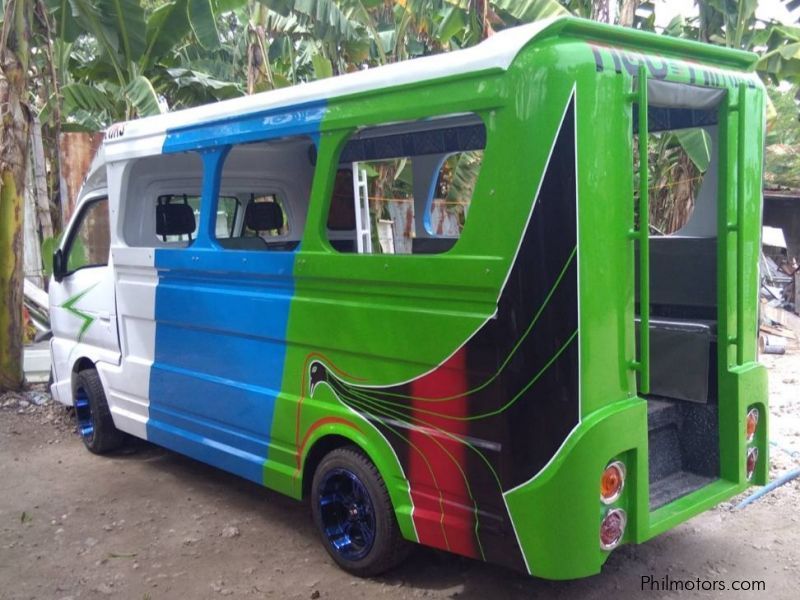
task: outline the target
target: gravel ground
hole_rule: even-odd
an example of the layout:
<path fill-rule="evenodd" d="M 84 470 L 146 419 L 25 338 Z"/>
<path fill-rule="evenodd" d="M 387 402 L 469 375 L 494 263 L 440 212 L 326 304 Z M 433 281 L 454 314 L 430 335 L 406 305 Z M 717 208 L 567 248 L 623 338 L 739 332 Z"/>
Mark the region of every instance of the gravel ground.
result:
<path fill-rule="evenodd" d="M 307 506 L 182 456 L 139 441 L 110 459 L 85 452 L 66 409 L 53 403 L 42 386 L 23 393 L 0 396 L 0 598 L 76 599 L 113 597 L 139 599 L 246 597 L 251 598 L 515 598 L 656 598 L 677 597 L 797 598 L 800 581 L 800 481 L 796 480 L 742 511 L 733 511 L 730 504 L 722 505 L 643 545 L 622 547 L 613 553 L 600 575 L 573 582 L 551 582 L 420 547 L 402 567 L 384 577 L 368 580 L 354 579 L 335 567 L 316 538 Z M 770 436 L 781 447 L 772 449 L 772 477 L 800 465 L 800 354 L 796 349 L 787 355 L 762 357 L 769 370 L 772 418 Z M 767 592 L 734 592 L 671 593 L 641 589 L 641 577 L 723 581 L 729 588 L 734 580 L 762 580 Z"/>

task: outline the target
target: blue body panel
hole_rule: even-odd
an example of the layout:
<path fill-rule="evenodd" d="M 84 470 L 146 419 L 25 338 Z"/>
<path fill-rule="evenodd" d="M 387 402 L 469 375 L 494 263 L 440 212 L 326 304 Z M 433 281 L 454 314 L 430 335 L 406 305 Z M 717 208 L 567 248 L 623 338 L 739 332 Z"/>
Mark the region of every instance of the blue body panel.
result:
<path fill-rule="evenodd" d="M 167 133 L 163 152 L 198 151 L 203 154 L 204 173 L 198 235 L 189 248 L 156 248 L 154 263 L 158 273 L 155 301 L 155 354 L 150 376 L 148 440 L 259 483 L 263 483 L 263 466 L 269 455 L 274 408 L 280 394 L 286 351 L 286 335 L 294 284 L 294 252 L 229 250 L 220 248 L 213 235 L 220 173 L 230 145 L 293 135 L 307 135 L 316 141 L 325 103 L 314 103 L 187 127 Z"/>
<path fill-rule="evenodd" d="M 286 252 L 253 253 L 211 250 L 197 251 L 176 249 L 156 251 L 159 282 L 156 292 L 156 329 L 155 360 L 151 370 L 148 439 L 260 483 L 263 479 L 263 464 L 269 453 L 270 432 L 275 403 L 281 388 L 286 347 L 285 338 L 293 289 L 292 270 L 294 254 Z M 247 271 L 235 268 L 242 254 L 248 255 Z M 191 261 L 199 254 L 208 257 L 207 261 Z"/>
<path fill-rule="evenodd" d="M 235 117 L 168 130 L 163 147 L 163 153 L 200 150 L 228 145 L 268 140 L 286 136 L 308 135 L 317 143 L 320 125 L 326 111 L 326 101 L 317 101 L 276 109 L 272 109 Z"/>

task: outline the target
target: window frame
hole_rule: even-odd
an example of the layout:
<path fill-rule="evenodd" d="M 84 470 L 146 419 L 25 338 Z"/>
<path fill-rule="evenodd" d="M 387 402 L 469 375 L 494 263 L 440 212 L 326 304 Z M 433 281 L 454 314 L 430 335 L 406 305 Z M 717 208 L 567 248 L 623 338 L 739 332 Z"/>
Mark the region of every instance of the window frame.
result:
<path fill-rule="evenodd" d="M 433 123 L 466 117 L 475 117 L 475 125 L 483 126 L 485 139 L 483 147 L 471 150 L 453 150 L 445 153 L 435 172 L 436 177 L 429 182 L 423 207 L 425 211 L 421 224 L 426 234 L 425 239 L 451 239 L 455 240 L 451 247 L 441 252 L 429 253 L 395 253 L 391 254 L 358 252 L 346 252 L 338 250 L 332 245 L 330 235 L 333 230 L 328 229 L 326 225 L 333 198 L 327 197 L 323 205 L 324 213 L 321 218 L 322 228 L 322 242 L 327 251 L 336 255 L 354 255 L 387 257 L 392 256 L 447 256 L 458 252 L 457 248 L 463 237 L 463 229 L 457 238 L 433 235 L 429 231 L 430 211 L 436 183 L 442 166 L 449 157 L 462 152 L 481 151 L 485 154 L 490 144 L 490 128 L 485 114 L 478 110 L 455 113 L 427 115 L 413 119 L 393 121 L 390 117 L 375 123 L 370 123 L 352 128 L 342 129 L 343 138 L 333 156 L 331 172 L 334 179 L 339 170 L 352 168 L 353 162 L 342 162 L 343 155 L 349 142 L 366 130 L 382 128 L 390 128 L 417 123 Z M 405 158 L 413 161 L 414 154 L 397 157 L 387 157 L 368 159 L 372 161 Z M 483 163 L 477 177 L 475 187 L 482 178 Z M 426 128 L 421 131 L 437 130 L 437 127 Z"/>
<path fill-rule="evenodd" d="M 279 139 L 305 139 L 314 146 L 318 153 L 318 142 L 309 134 L 293 134 L 282 138 L 267 138 L 240 143 L 229 144 L 220 159 L 217 193 L 207 203 L 212 206 L 208 210 L 218 211 L 220 197 L 233 196 L 240 201 L 238 221 L 239 235 L 226 238 L 217 238 L 215 231 L 208 231 L 208 239 L 215 249 L 226 252 L 246 252 L 255 254 L 268 253 L 272 255 L 280 253 L 293 254 L 298 251 L 307 235 L 307 227 L 312 204 L 310 194 L 308 199 L 304 214 L 297 215 L 293 195 L 287 192 L 291 187 L 291 182 L 284 178 L 250 176 L 246 178 L 233 178 L 232 183 L 225 180 L 225 167 L 232 151 L 239 146 L 247 146 L 253 144 L 268 144 Z M 272 236 L 269 242 L 297 242 L 297 246 L 292 250 L 278 249 L 258 250 L 225 248 L 219 240 L 236 239 L 245 231 L 244 217 L 252 193 L 257 198 L 273 195 L 280 205 L 288 228 L 285 234 Z M 315 164 L 310 173 L 309 189 L 313 188 L 313 182 L 318 169 Z M 198 230 L 199 236 L 203 220 L 204 198 L 201 192 L 201 215 Z M 204 163 L 203 168 L 204 177 L 208 165 Z"/>
<path fill-rule="evenodd" d="M 101 264 L 91 264 L 83 265 L 72 270 L 68 270 L 64 273 L 64 277 L 68 277 L 83 269 L 107 267 L 110 261 L 111 251 L 110 210 L 109 199 L 107 191 L 94 195 L 88 196 L 80 203 L 80 207 L 76 215 L 73 220 L 63 244 L 60 248 L 64 257 L 65 265 L 69 266 L 69 259 L 75 238 L 80 230 L 86 216 L 93 206 L 101 202 L 106 202 L 109 219 L 109 248 L 105 263 Z"/>

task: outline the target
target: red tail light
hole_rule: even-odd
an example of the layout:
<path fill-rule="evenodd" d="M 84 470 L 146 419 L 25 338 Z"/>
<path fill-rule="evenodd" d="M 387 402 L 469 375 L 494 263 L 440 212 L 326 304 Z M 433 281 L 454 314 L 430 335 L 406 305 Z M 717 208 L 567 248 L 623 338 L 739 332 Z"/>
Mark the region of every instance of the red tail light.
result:
<path fill-rule="evenodd" d="M 748 449 L 747 453 L 746 466 L 746 475 L 748 480 L 752 479 L 754 473 L 757 465 L 758 459 L 758 448 L 754 447 Z"/>
<path fill-rule="evenodd" d="M 600 528 L 600 545 L 602 550 L 611 550 L 619 544 L 624 534 L 627 519 L 625 511 L 619 508 L 615 508 L 608 511 L 602 521 Z"/>
<path fill-rule="evenodd" d="M 759 412 L 757 408 L 751 408 L 748 412 L 746 418 L 746 442 L 750 444 L 753 440 L 757 429 L 759 418 Z"/>
<path fill-rule="evenodd" d="M 606 504 L 611 504 L 619 498 L 624 488 L 625 472 L 625 467 L 623 463 L 619 461 L 614 461 L 605 468 L 601 477 L 600 490 L 601 501 Z"/>

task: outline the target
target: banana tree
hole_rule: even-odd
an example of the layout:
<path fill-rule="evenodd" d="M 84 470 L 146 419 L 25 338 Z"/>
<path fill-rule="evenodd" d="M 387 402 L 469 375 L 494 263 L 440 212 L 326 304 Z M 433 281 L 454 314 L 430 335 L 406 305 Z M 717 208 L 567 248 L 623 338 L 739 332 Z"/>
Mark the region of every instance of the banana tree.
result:
<path fill-rule="evenodd" d="M 1 4 L 0 29 L 0 102 L 5 117 L 0 121 L 0 297 L 3 301 L 0 305 L 0 390 L 19 389 L 23 382 L 22 359 L 23 328 L 22 315 L 23 266 L 22 261 L 22 220 L 28 147 L 29 115 L 27 108 L 28 92 L 27 86 L 30 50 L 29 43 L 32 12 L 30 4 L 21 0 L 10 0 Z"/>
<path fill-rule="evenodd" d="M 776 85 L 779 81 L 800 82 L 800 27 L 763 19 L 757 15 L 758 0 L 697 0 L 698 14 L 694 17 L 677 16 L 665 29 L 665 34 L 693 39 L 727 47 L 753 51 L 761 55 L 755 69 L 765 81 Z M 796 8 L 800 3 L 796 0 L 780 0 L 789 9 Z"/>
<path fill-rule="evenodd" d="M 218 51 L 221 41 L 217 23 L 218 13 L 238 7 L 245 0 L 172 0 L 161 3 L 151 9 L 152 3 L 141 0 L 46 0 L 54 20 L 58 47 L 65 127 L 74 129 L 97 130 L 114 121 L 159 114 L 174 97 L 177 105 L 195 104 L 242 94 L 240 87 L 216 79 L 196 70 L 183 68 L 182 61 L 187 48 L 197 47 L 209 52 Z"/>

